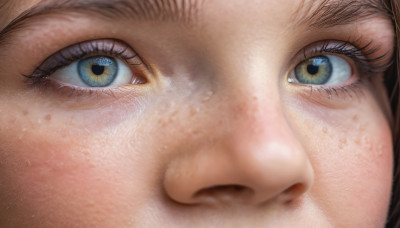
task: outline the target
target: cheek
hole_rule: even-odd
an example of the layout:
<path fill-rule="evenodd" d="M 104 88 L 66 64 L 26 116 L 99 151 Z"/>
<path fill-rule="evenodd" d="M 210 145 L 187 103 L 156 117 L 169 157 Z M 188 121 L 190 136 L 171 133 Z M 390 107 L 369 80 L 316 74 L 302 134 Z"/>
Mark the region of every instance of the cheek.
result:
<path fill-rule="evenodd" d="M 141 215 L 146 203 L 157 194 L 161 196 L 160 189 L 153 186 L 161 186 L 162 168 L 159 155 L 154 160 L 154 155 L 150 151 L 161 154 L 168 147 L 157 144 L 167 138 L 163 134 L 149 134 L 149 128 L 171 127 L 172 118 L 154 118 L 140 123 L 130 114 L 128 122 L 115 123 L 127 113 L 107 112 L 92 116 L 73 115 L 64 111 L 54 110 L 46 106 L 31 106 L 19 100 L 12 102 L 20 106 L 0 103 L 0 110 L 11 110 L 5 115 L 0 115 L 0 221 L 4 224 L 18 224 L 30 227 L 42 227 L 43 222 L 50 224 L 63 224 L 67 227 L 99 227 L 99 225 L 107 227 L 127 227 Z M 156 112 L 155 116 L 164 116 Z M 151 125 L 153 119 L 157 125 Z M 140 133 L 137 129 L 144 129 Z"/>
<path fill-rule="evenodd" d="M 97 224 L 128 224 L 129 218 L 121 213 L 121 211 L 129 211 L 133 214 L 138 214 L 134 209 L 139 207 L 145 197 L 146 191 L 138 191 L 136 186 L 147 175 L 135 167 L 135 162 L 128 159 L 120 159 L 128 152 L 123 148 L 114 145 L 120 145 L 115 137 L 111 149 L 107 140 L 113 136 L 100 133 L 94 135 L 71 129 L 58 123 L 65 123 L 66 119 L 60 120 L 53 117 L 43 121 L 47 128 L 42 128 L 33 114 L 25 116 L 22 111 L 21 116 L 16 116 L 15 121 L 8 123 L 7 130 L 1 129 L 0 134 L 0 180 L 2 184 L 0 191 L 0 220 L 7 219 L 15 219 L 11 224 L 18 224 L 22 221 L 30 225 L 35 224 L 39 226 L 42 222 L 68 225 L 79 224 L 86 227 L 93 227 Z M 133 183 L 130 179 L 139 180 Z M 104 142 L 101 146 L 98 142 Z M 7 218 L 1 216 L 7 214 Z"/>
<path fill-rule="evenodd" d="M 301 124 L 300 129 L 310 129 L 307 135 L 302 137 L 314 169 L 315 175 L 315 183 L 311 191 L 315 201 L 319 204 L 324 212 L 335 221 L 339 221 L 338 226 L 345 226 L 361 224 L 375 224 L 380 227 L 384 224 L 387 213 L 390 198 L 393 162 L 391 132 L 387 121 L 376 105 L 371 110 L 363 107 L 372 108 L 366 105 L 361 105 L 353 109 L 341 112 L 337 115 L 326 115 L 322 118 L 315 116 Z M 321 120 L 316 125 L 316 118 Z"/>

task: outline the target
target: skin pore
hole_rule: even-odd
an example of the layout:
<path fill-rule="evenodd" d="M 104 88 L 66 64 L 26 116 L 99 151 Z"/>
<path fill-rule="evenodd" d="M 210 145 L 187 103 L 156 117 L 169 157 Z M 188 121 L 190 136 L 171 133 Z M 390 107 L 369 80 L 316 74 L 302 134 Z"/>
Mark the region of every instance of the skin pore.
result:
<path fill-rule="evenodd" d="M 22 0 L 0 3 L 0 74 L 0 227 L 225 227 L 384 227 L 389 206 L 393 167 L 390 112 L 382 74 L 390 63 L 394 42 L 393 25 L 380 0 L 346 1 L 271 0 L 250 2 L 245 0 L 183 1 L 89 1 Z M 106 56 L 119 59 L 118 75 L 126 75 L 130 81 L 105 87 L 88 88 L 76 83 L 77 74 L 70 67 L 87 57 Z M 301 71 L 301 62 L 317 56 L 324 61 L 331 61 L 336 80 L 323 85 L 303 83 L 294 74 Z"/>

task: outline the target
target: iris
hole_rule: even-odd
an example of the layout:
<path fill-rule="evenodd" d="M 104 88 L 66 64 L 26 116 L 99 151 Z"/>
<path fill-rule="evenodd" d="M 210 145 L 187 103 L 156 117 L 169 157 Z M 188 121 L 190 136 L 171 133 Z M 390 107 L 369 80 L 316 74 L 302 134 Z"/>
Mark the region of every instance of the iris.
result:
<path fill-rule="evenodd" d="M 91 87 L 105 87 L 110 85 L 115 79 L 118 74 L 118 69 L 119 71 L 118 65 L 115 59 L 110 57 L 100 56 L 96 56 L 94 57 L 90 57 L 82 60 L 77 64 L 79 76 L 83 82 L 87 85 Z"/>
<path fill-rule="evenodd" d="M 299 83 L 310 84 L 317 84 L 319 85 L 327 83 L 330 79 L 332 75 L 333 68 L 331 62 L 329 58 L 325 56 L 318 56 L 309 58 L 298 64 L 295 68 L 295 76 Z"/>

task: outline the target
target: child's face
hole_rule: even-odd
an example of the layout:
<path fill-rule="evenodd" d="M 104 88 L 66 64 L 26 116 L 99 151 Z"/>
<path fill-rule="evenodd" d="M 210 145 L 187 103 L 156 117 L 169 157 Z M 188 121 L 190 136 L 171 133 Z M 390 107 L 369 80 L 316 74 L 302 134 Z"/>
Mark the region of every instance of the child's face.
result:
<path fill-rule="evenodd" d="M 59 227 L 365 227 L 384 226 L 389 203 L 392 177 L 392 147 L 387 100 L 382 82 L 382 72 L 392 53 L 393 35 L 391 21 L 382 13 L 369 9 L 376 1 L 362 1 L 350 5 L 345 1 L 332 0 L 326 1 L 275 0 L 253 1 L 242 0 L 194 1 L 185 1 L 184 6 L 189 13 L 178 12 L 176 7 L 183 7 L 182 2 L 159 1 L 153 12 L 140 16 L 154 1 L 126 1 L 134 6 L 111 4 L 115 9 L 93 6 L 103 1 L 69 1 L 88 4 L 83 7 L 50 0 L 42 2 L 70 8 L 59 9 L 29 18 L 0 35 L 0 226 Z M 1 29 L 21 12 L 40 2 L 33 0 L 22 1 L 5 0 L 5 5 L 0 10 L 0 25 Z M 33 81 L 20 75 L 32 75 Z M 162 14 L 156 10 L 164 7 Z"/>

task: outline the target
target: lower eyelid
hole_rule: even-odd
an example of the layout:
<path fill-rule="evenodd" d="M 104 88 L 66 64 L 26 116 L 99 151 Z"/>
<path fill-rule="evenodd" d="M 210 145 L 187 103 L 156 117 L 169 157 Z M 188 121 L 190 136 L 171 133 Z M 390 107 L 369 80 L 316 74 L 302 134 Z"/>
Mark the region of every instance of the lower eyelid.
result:
<path fill-rule="evenodd" d="M 147 91 L 139 88 L 133 90 L 127 86 L 111 87 L 107 88 L 96 88 L 96 89 L 85 87 L 79 87 L 71 85 L 67 85 L 55 79 L 49 79 L 45 78 L 40 84 L 35 85 L 32 89 L 36 90 L 56 106 L 65 110 L 92 110 L 104 108 L 114 104 L 127 105 L 137 104 L 141 99 L 141 98 Z"/>

